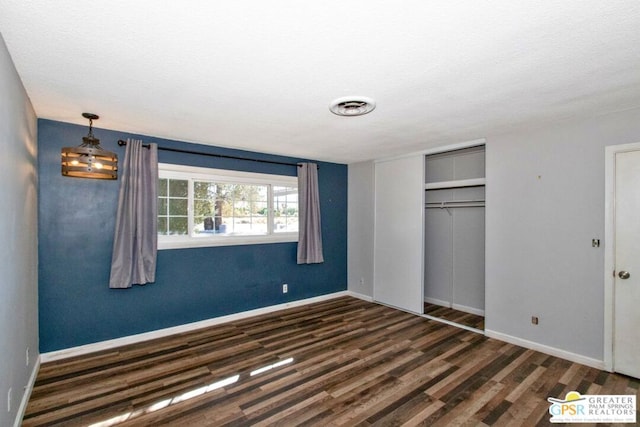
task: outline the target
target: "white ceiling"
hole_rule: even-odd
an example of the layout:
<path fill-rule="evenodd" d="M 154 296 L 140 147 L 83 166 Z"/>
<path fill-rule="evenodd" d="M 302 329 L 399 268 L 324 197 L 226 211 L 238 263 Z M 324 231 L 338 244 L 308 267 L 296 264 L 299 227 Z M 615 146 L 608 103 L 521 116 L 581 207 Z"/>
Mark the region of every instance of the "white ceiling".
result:
<path fill-rule="evenodd" d="M 640 2 L 636 0 L 418 0 L 414 1 L 348 0 L 249 0 L 225 1 L 199 0 L 163 1 L 0 0 L 0 30 L 39 117 L 87 125 L 80 113 L 93 112 L 102 117 L 94 126 L 186 141 L 344 163 L 385 157 L 545 124 L 571 117 L 586 117 L 640 106 Z M 375 98 L 378 108 L 361 117 L 338 117 L 328 110 L 331 100 L 352 94 Z"/>

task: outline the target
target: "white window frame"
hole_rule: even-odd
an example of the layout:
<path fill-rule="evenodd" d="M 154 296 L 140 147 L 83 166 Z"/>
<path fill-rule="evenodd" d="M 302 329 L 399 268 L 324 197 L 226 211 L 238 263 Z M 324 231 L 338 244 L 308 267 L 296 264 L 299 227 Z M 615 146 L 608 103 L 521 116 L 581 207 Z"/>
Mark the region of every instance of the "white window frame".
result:
<path fill-rule="evenodd" d="M 298 187 L 297 176 L 289 176 L 247 172 L 161 163 L 158 165 L 160 179 L 176 179 L 192 181 L 196 180 L 214 181 L 224 183 L 242 183 L 262 185 L 268 185 L 268 208 L 270 212 L 268 224 L 268 233 L 264 235 L 226 235 L 194 236 L 190 234 L 184 235 L 158 235 L 158 250 L 239 245 L 277 243 L 298 241 L 298 232 L 281 232 L 275 233 L 273 229 L 273 186 Z M 193 230 L 193 203 L 192 184 L 190 184 L 188 210 L 189 231 Z"/>

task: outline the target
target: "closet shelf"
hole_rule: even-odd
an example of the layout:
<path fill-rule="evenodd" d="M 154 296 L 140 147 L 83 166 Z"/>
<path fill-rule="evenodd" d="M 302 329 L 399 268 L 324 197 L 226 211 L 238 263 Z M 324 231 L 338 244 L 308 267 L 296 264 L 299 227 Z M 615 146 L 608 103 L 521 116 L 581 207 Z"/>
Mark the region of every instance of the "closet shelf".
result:
<path fill-rule="evenodd" d="M 445 189 L 450 188 L 475 187 L 473 186 L 484 186 L 486 182 L 486 178 L 475 178 L 473 179 L 469 179 L 446 181 L 427 183 L 425 185 L 425 190 Z"/>

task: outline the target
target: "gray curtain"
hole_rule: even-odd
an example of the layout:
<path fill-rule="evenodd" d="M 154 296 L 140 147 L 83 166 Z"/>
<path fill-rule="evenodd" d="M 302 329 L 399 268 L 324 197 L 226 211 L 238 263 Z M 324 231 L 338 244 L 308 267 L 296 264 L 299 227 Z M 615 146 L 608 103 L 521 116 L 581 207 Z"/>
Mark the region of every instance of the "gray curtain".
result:
<path fill-rule="evenodd" d="M 157 144 L 149 144 L 149 148 L 144 147 L 141 140 L 127 140 L 125 157 L 121 170 L 121 180 L 112 258 L 109 288 L 128 288 L 135 284 L 143 284 L 155 282 L 157 247 L 157 191 L 158 171 Z"/>
<path fill-rule="evenodd" d="M 305 264 L 320 263 L 324 262 L 323 256 L 321 226 L 317 165 L 313 163 L 300 163 L 298 167 L 299 216 L 299 238 L 297 252 L 297 264 Z"/>

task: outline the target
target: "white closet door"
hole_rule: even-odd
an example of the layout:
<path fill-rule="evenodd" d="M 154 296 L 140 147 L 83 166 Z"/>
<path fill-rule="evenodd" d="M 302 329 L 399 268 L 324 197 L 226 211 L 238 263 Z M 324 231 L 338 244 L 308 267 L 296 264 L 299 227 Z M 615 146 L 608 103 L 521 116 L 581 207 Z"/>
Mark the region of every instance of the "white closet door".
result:
<path fill-rule="evenodd" d="M 423 237 L 424 209 L 423 205 L 424 181 L 424 155 L 417 155 L 409 157 L 379 162 L 375 164 L 375 198 L 374 275 L 374 300 L 412 312 L 423 314 Z"/>

